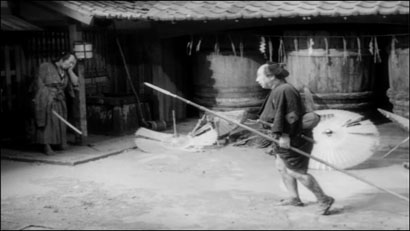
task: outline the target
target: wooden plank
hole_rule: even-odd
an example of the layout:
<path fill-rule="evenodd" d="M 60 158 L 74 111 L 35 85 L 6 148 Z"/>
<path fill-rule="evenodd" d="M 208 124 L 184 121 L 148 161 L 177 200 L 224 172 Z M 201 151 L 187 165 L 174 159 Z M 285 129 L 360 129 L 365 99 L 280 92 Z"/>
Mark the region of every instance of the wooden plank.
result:
<path fill-rule="evenodd" d="M 6 83 L 6 89 L 5 87 L 6 94 L 8 111 L 10 111 L 12 107 L 11 90 L 11 77 L 10 58 L 10 48 L 7 44 L 4 49 L 5 65 Z"/>
<path fill-rule="evenodd" d="M 151 54 L 152 64 L 152 81 L 154 85 L 166 88 L 163 84 L 163 76 L 161 64 L 162 64 L 162 51 L 161 44 L 160 40 L 153 35 L 154 37 L 151 38 L 152 44 L 152 50 Z M 158 105 L 155 105 L 153 110 L 153 114 L 158 116 L 158 118 L 154 118 L 154 119 L 165 120 L 164 103 L 164 95 L 154 91 L 153 95 L 157 97 L 157 99 Z"/>

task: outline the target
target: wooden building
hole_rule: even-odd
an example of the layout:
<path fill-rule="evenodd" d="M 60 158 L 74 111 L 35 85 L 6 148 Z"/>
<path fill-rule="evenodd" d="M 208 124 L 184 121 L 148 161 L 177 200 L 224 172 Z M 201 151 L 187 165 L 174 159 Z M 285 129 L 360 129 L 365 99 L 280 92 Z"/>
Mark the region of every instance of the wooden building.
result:
<path fill-rule="evenodd" d="M 314 94 L 319 108 L 338 108 L 352 110 L 383 108 L 396 111 L 408 117 L 408 63 L 409 5 L 408 1 L 299 1 L 295 2 L 283 1 L 2 1 L 1 30 L 2 36 L 1 53 L 1 98 L 2 138 L 21 138 L 28 135 L 30 108 L 30 85 L 40 63 L 53 58 L 62 51 L 71 50 L 75 43 L 84 42 L 92 45 L 93 58 L 80 60 L 77 71 L 84 81 L 77 101 L 71 102 L 72 108 L 71 119 L 84 133 L 102 133 L 121 134 L 135 131 L 141 124 L 140 108 L 146 121 L 172 121 L 172 110 L 176 112 L 177 121 L 199 114 L 197 110 L 177 100 L 147 88 L 142 82 L 148 82 L 215 110 L 233 110 L 239 108 L 258 109 L 266 94 L 254 81 L 257 67 L 268 60 L 286 63 L 291 73 L 288 80 L 298 87 L 308 86 Z M 141 103 L 138 108 L 136 92 Z"/>

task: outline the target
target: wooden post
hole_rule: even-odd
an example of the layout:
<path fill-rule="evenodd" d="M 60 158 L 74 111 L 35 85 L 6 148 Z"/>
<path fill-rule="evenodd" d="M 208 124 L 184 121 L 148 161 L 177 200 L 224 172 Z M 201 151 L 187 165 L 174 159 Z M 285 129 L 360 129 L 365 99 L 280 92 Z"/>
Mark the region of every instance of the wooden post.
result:
<path fill-rule="evenodd" d="M 85 82 L 84 77 L 85 79 L 84 72 L 84 60 L 78 60 L 77 65 L 77 74 L 79 78 L 79 90 L 78 95 L 76 92 L 76 99 L 72 102 L 74 102 L 74 109 L 75 126 L 80 128 L 83 134 L 82 136 L 76 134 L 76 143 L 83 145 L 86 143 L 86 139 L 88 135 L 87 126 L 86 105 Z M 78 30 L 78 26 L 75 24 L 69 26 L 69 31 L 70 49 L 71 51 L 75 41 L 82 41 L 82 32 Z"/>
<path fill-rule="evenodd" d="M 166 77 L 163 72 L 162 67 L 162 46 L 160 40 L 154 32 L 149 33 L 149 38 L 151 41 L 151 48 L 150 59 L 152 66 L 152 81 L 155 85 L 164 86 L 166 81 L 165 79 Z M 153 92 L 153 94 L 157 99 L 153 109 L 153 114 L 159 118 L 154 118 L 152 119 L 164 120 L 168 119 L 166 115 L 165 106 L 165 99 L 164 95 L 160 94 L 157 92 Z"/>

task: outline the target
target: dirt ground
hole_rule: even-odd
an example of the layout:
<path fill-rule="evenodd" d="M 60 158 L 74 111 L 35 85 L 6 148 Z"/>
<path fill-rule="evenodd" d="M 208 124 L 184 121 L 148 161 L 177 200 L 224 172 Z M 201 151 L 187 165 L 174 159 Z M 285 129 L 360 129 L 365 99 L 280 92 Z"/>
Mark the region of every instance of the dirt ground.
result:
<path fill-rule="evenodd" d="M 286 191 L 281 183 L 272 156 L 265 154 L 263 149 L 227 146 L 222 148 L 211 148 L 196 153 L 171 150 L 165 152 L 149 153 L 136 149 L 127 150 L 120 154 L 99 160 L 73 166 L 68 166 L 21 162 L 6 160 L 1 160 L 1 229 L 138 229 L 248 229 L 253 230 L 304 229 L 327 230 L 340 229 L 409 230 L 409 203 L 337 171 L 310 171 L 319 181 L 325 192 L 337 199 L 328 217 L 316 214 L 317 205 L 314 196 L 302 186 L 299 187 L 302 200 L 307 204 L 302 208 L 276 206 L 277 201 L 286 196 Z M 359 167 L 348 171 L 354 174 L 409 198 L 409 171 L 403 168 L 399 156 L 408 156 L 408 150 L 388 160 L 380 160 L 382 152 Z"/>

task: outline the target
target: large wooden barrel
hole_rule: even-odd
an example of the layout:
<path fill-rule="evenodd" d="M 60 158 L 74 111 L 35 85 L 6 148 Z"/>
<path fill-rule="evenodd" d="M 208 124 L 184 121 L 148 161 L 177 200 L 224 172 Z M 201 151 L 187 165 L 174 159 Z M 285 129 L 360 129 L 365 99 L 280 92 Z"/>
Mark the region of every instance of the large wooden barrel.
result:
<path fill-rule="evenodd" d="M 300 89 L 307 86 L 313 94 L 316 107 L 316 109 L 336 109 L 362 111 L 369 109 L 374 104 L 373 95 L 374 97 L 373 58 L 365 48 L 363 41 L 361 51 L 361 60 L 358 60 L 358 51 L 355 45 L 356 39 L 350 38 L 346 45 L 347 49 L 343 49 L 342 38 L 335 38 L 329 39 L 327 51 L 323 42 L 327 34 L 321 35 L 312 33 L 315 37 L 315 44 L 310 51 L 306 45 L 309 37 L 303 38 L 298 38 L 299 42 L 305 45 L 296 50 L 288 49 L 286 64 L 290 74 L 287 80 L 297 88 Z"/>
<path fill-rule="evenodd" d="M 398 48 L 393 50 L 389 55 L 389 88 L 387 92 L 390 101 L 393 105 L 393 113 L 409 118 L 409 49 L 407 45 L 407 48 Z"/>
<path fill-rule="evenodd" d="M 266 61 L 257 53 L 246 52 L 242 57 L 238 55 L 236 56 L 231 52 L 222 52 L 218 53 L 210 52 L 204 52 L 196 54 L 196 62 L 194 66 L 194 72 L 193 76 L 194 80 L 194 102 L 212 109 L 222 111 L 228 111 L 242 109 L 258 109 L 261 105 L 265 97 L 268 92 L 260 87 L 256 80 L 257 69 Z"/>
<path fill-rule="evenodd" d="M 373 79 L 367 68 L 371 63 L 370 56 L 362 56 L 362 62 L 357 61 L 357 53 L 353 51 L 347 51 L 347 57 L 344 62 L 344 52 L 336 49 L 330 49 L 327 56 L 325 50 L 321 49 L 315 49 L 312 54 L 308 54 L 308 50 L 303 50 L 293 51 L 288 53 L 287 67 L 290 73 L 288 80 L 291 83 L 297 88 L 301 88 L 306 85 L 314 95 L 314 98 L 317 109 L 331 109 L 354 110 L 358 110 L 370 107 L 372 105 L 373 87 Z"/>

